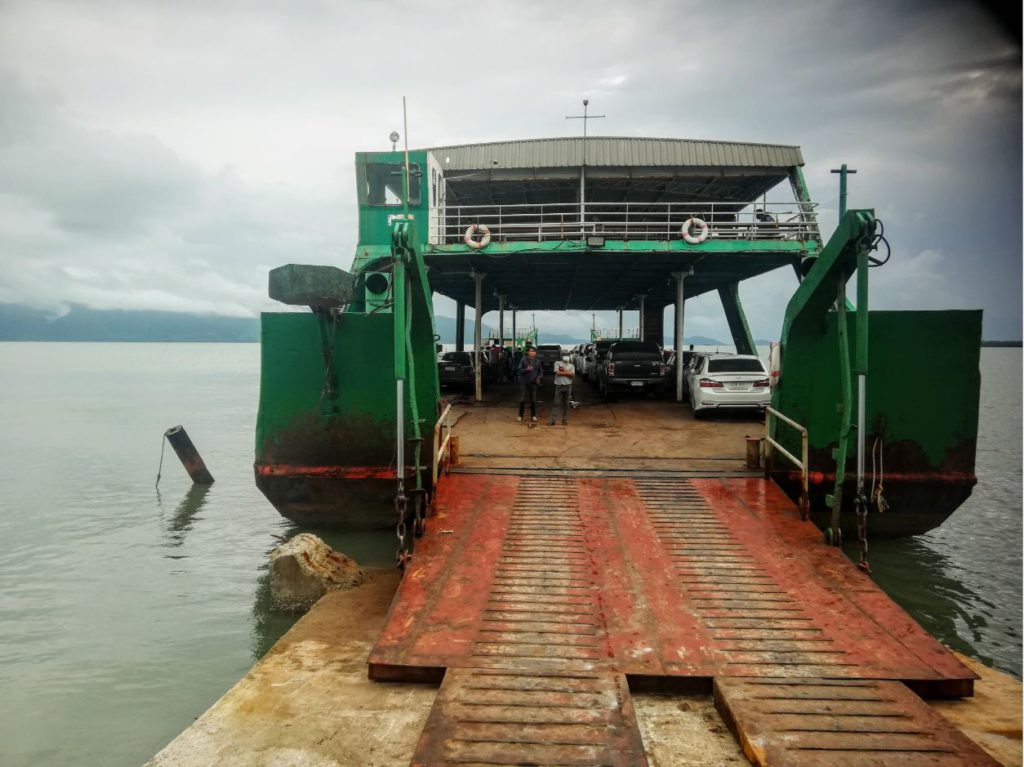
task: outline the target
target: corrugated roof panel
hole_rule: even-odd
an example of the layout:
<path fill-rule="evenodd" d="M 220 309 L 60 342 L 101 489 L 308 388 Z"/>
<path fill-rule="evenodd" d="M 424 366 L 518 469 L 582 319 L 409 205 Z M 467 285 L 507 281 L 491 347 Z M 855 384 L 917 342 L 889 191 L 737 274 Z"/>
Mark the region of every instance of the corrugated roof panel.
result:
<path fill-rule="evenodd" d="M 723 167 L 765 167 L 784 168 L 803 164 L 802 154 L 797 146 L 652 138 L 588 137 L 586 150 L 588 165 L 618 166 Z M 498 142 L 433 148 L 429 150 L 438 155 L 443 166 L 445 157 L 450 158 L 447 170 L 480 170 L 495 167 L 512 168 L 530 168 L 579 166 L 582 155 L 582 137 Z"/>

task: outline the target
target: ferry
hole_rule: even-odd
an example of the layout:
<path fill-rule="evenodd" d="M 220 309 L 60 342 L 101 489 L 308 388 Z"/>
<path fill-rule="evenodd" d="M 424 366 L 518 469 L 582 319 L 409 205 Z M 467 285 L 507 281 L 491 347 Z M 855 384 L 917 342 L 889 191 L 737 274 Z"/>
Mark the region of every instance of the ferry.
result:
<path fill-rule="evenodd" d="M 482 348 L 482 315 L 498 311 L 499 345 L 516 338 L 518 311 L 616 311 L 637 313 L 640 339 L 663 343 L 665 309 L 674 306 L 674 338 L 684 337 L 686 301 L 711 292 L 718 294 L 737 354 L 757 353 L 740 298 L 741 282 L 779 268 L 793 273 L 793 288 L 772 354 L 772 401 L 757 449 L 762 470 L 789 495 L 835 545 L 853 537 L 915 535 L 940 525 L 970 494 L 975 477 L 982 311 L 870 311 L 869 277 L 890 258 L 883 224 L 871 209 L 845 210 L 845 193 L 836 230 L 823 237 L 798 146 L 655 138 L 590 137 L 523 140 L 355 154 L 359 241 L 351 269 L 289 265 L 271 271 L 270 296 L 311 310 L 263 313 L 261 384 L 255 460 L 256 483 L 280 513 L 304 525 L 345 529 L 391 528 L 401 516 L 426 518 L 448 455 L 438 422 L 446 408 L 438 386 L 433 295 L 456 301 L 456 350 L 464 350 L 466 306 L 475 309 L 475 336 L 468 346 Z M 674 404 L 652 413 L 650 422 L 684 431 L 694 426 L 683 397 L 681 365 Z M 498 395 L 478 382 L 470 404 L 481 405 Z M 664 468 L 685 468 L 685 454 L 663 460 Z"/>

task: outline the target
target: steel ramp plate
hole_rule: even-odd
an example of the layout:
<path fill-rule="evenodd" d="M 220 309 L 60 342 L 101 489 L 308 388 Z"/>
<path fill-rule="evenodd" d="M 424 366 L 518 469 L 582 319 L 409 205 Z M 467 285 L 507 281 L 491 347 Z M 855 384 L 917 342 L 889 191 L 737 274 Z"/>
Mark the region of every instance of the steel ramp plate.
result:
<path fill-rule="evenodd" d="M 577 672 L 527 672 L 480 669 L 452 669 L 447 671 L 411 763 L 415 766 L 440 765 L 536 765 L 540 766 L 603 765 L 610 767 L 643 767 L 648 764 L 625 678 L 622 674 Z"/>
<path fill-rule="evenodd" d="M 715 705 L 738 739 L 748 759 L 758 767 L 781 765 L 800 767 L 985 767 L 999 763 L 900 683 L 877 680 L 773 679 L 720 678 L 715 681 Z"/>
<path fill-rule="evenodd" d="M 446 668 L 498 668 L 536 672 L 564 670 L 627 674 L 636 677 L 808 677 L 903 680 L 923 694 L 970 695 L 974 676 L 837 550 L 824 546 L 814 525 L 800 521 L 795 507 L 776 485 L 763 479 L 687 479 L 452 475 L 440 486 L 435 512 L 393 603 L 388 621 L 369 659 L 372 679 L 440 680 Z"/>

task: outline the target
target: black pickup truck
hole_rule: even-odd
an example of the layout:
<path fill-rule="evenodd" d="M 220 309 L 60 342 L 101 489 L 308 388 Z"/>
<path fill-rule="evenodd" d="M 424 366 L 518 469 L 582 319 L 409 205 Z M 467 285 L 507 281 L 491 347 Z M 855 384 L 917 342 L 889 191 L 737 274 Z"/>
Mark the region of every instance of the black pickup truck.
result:
<path fill-rule="evenodd" d="M 652 392 L 660 394 L 664 386 L 665 367 L 661 348 L 657 343 L 637 340 L 618 341 L 610 347 L 598 371 L 598 388 L 606 400 L 614 399 L 615 395 L 622 392 Z"/>

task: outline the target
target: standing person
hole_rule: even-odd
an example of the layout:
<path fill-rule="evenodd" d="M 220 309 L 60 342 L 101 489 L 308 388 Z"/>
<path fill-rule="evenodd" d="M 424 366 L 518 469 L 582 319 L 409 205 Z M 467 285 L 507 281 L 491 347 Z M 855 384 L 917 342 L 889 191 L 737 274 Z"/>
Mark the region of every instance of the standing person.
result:
<path fill-rule="evenodd" d="M 530 347 L 521 361 L 517 370 L 517 376 L 520 386 L 520 400 L 517 421 L 523 421 L 525 403 L 528 396 L 530 404 L 531 418 L 533 422 L 537 422 L 536 410 L 537 390 L 542 380 L 542 364 L 537 358 L 536 349 Z"/>
<path fill-rule="evenodd" d="M 549 426 L 555 425 L 557 412 L 561 406 L 561 421 L 562 425 L 568 425 L 568 416 L 570 405 L 572 384 L 575 373 L 575 367 L 569 360 L 568 354 L 563 353 L 562 359 L 554 363 L 554 400 L 551 411 Z"/>

